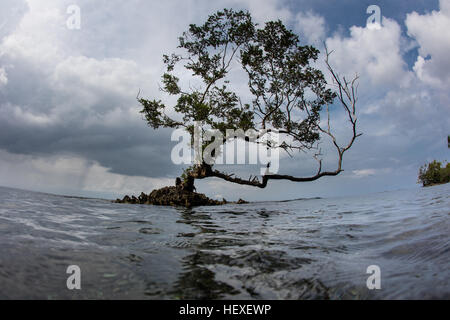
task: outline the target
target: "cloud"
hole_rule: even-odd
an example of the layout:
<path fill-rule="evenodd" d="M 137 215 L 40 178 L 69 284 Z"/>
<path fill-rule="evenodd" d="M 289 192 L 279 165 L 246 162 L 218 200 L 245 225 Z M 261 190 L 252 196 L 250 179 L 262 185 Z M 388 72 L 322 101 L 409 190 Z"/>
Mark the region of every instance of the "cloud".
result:
<path fill-rule="evenodd" d="M 52 75 L 51 84 L 55 90 L 79 97 L 83 97 L 86 92 L 112 94 L 121 97 L 129 96 L 131 92 L 136 91 L 136 86 L 140 79 L 143 75 L 134 61 L 124 59 L 116 58 L 103 59 L 99 60 L 82 56 L 73 57 L 71 56 L 62 61 L 61 63 L 57 64 Z M 87 98 L 86 101 L 80 101 L 89 105 L 96 104 L 95 97 L 93 93 L 91 99 Z"/>
<path fill-rule="evenodd" d="M 22 17 L 27 10 L 28 9 L 25 1 L 21 0 L 3 0 L 1 6 L 2 10 L 0 10 L 0 39 L 7 35 L 15 30 Z"/>
<path fill-rule="evenodd" d="M 412 168 L 426 157 L 437 157 L 443 154 L 440 139 L 448 134 L 449 120 L 446 116 L 450 102 L 448 90 L 449 63 L 446 54 L 449 50 L 448 26 L 449 4 L 441 0 L 441 10 L 423 14 L 410 12 L 405 22 L 384 17 L 382 29 L 375 30 L 353 24 L 347 32 L 327 33 L 334 20 L 347 17 L 347 12 L 318 11 L 302 2 L 298 9 L 288 1 L 225 0 L 210 2 L 193 0 L 156 2 L 144 1 L 79 0 L 75 3 L 81 7 L 81 30 L 69 30 L 66 26 L 68 0 L 27 1 L 5 0 L 0 4 L 0 21 L 6 21 L 0 29 L 0 181 L 16 186 L 61 190 L 65 188 L 123 193 L 149 190 L 165 179 L 180 174 L 181 168 L 170 163 L 170 152 L 175 143 L 170 142 L 170 130 L 153 130 L 147 127 L 140 114 L 136 96 L 139 89 L 144 97 L 163 98 L 157 86 L 163 69 L 161 57 L 177 48 L 177 38 L 190 23 L 202 23 L 210 13 L 223 8 L 248 9 L 259 23 L 272 19 L 281 19 L 313 45 L 325 39 L 329 49 L 334 50 L 331 61 L 338 71 L 350 77 L 360 72 L 359 126 L 364 134 L 346 156 L 345 165 L 350 177 L 352 168 L 360 175 L 375 170 L 375 175 L 366 175 L 366 179 L 387 178 L 382 183 L 388 184 L 390 180 L 383 168 Z M 329 179 L 311 186 L 297 185 L 290 190 L 292 195 L 319 192 L 339 192 L 338 184 L 349 178 L 345 174 L 337 178 L 337 185 Z M 309 174 L 315 170 L 315 162 L 283 159 L 280 173 Z M 212 180 L 198 183 L 206 189 L 231 199 L 238 187 Z M 336 116 L 333 123 L 340 141 L 346 137 L 347 119 Z M 420 54 L 412 70 L 405 61 L 405 53 L 411 54 L 411 43 L 416 43 Z M 284 185 L 275 183 L 264 194 L 284 198 Z M 256 199 L 261 190 L 242 188 Z M 323 164 L 333 166 L 333 156 Z M 402 30 L 402 23 L 406 25 L 409 37 Z M 325 9 L 329 4 L 324 1 L 321 5 Z M 348 179 L 353 184 L 359 179 Z"/>
<path fill-rule="evenodd" d="M 360 170 L 353 170 L 352 173 L 353 173 L 355 177 L 359 178 L 363 178 L 368 176 L 372 176 L 376 174 L 376 170 L 374 169 L 364 169 Z"/>
<path fill-rule="evenodd" d="M 81 157 L 72 155 L 34 156 L 12 154 L 0 149 L 0 185 L 23 188 L 30 190 L 34 190 L 57 193 L 68 193 L 66 194 L 81 193 L 87 195 L 94 195 L 112 198 L 116 196 L 127 194 L 138 194 L 143 191 L 150 192 L 153 188 L 157 188 L 173 183 L 171 179 L 163 179 L 144 177 L 134 177 L 112 173 L 106 168 L 102 166 L 96 161 L 91 161 Z"/>
<path fill-rule="evenodd" d="M 293 14 L 292 11 L 287 8 L 284 1 L 272 0 L 235 0 L 231 1 L 217 1 L 218 9 L 222 9 L 226 7 L 230 7 L 234 8 L 239 7 L 250 11 L 252 15 L 256 22 L 262 24 L 267 21 L 271 20 L 275 20 L 279 19 L 285 22 L 287 22 L 292 19 Z"/>
<path fill-rule="evenodd" d="M 6 85 L 8 82 L 7 74 L 4 68 L 0 68 L 0 87 Z"/>
<path fill-rule="evenodd" d="M 326 40 L 328 48 L 333 51 L 330 59 L 333 66 L 342 74 L 350 78 L 355 72 L 360 75 L 359 97 L 360 125 L 364 134 L 376 137 L 390 137 L 389 143 L 395 140 L 401 140 L 404 147 L 414 148 L 414 141 L 423 140 L 445 136 L 445 132 L 449 125 L 449 118 L 440 116 L 448 112 L 447 103 L 449 99 L 449 93 L 447 87 L 437 84 L 437 78 L 431 79 L 426 72 L 433 63 L 444 71 L 446 77 L 450 72 L 445 71 L 449 60 L 443 57 L 440 50 L 445 47 L 450 38 L 441 30 L 446 30 L 446 15 L 448 11 L 444 8 L 440 11 L 434 11 L 430 14 L 420 15 L 416 13 L 408 14 L 405 22 L 410 36 L 416 38 L 406 39 L 402 32 L 398 22 L 384 17 L 382 28 L 372 29 L 365 27 L 351 26 L 349 36 L 335 34 Z M 419 52 L 431 52 L 436 53 L 429 59 L 425 59 L 419 56 L 413 70 L 409 70 L 403 55 L 410 49 L 412 42 L 417 42 L 420 46 Z M 446 79 L 440 78 L 440 83 Z"/>
<path fill-rule="evenodd" d="M 20 58 L 29 60 L 33 62 L 42 64 L 43 69 L 54 62 L 54 60 L 62 57 L 64 46 L 60 45 L 63 39 L 59 38 L 64 29 L 65 17 L 56 1 L 27 1 L 28 11 L 24 13 L 18 25 L 12 33 L 3 38 L 0 49 L 0 56 L 7 55 L 16 58 Z"/>
<path fill-rule="evenodd" d="M 157 78 L 152 72 L 152 63 L 150 68 L 140 65 L 132 58 L 112 57 L 99 57 L 97 42 L 91 43 L 80 50 L 78 41 L 83 34 L 66 28 L 66 3 L 57 1 L 36 2 L 28 0 L 28 9 L 23 15 L 14 32 L 7 34 L 0 43 L 0 61 L 3 66 L 0 73 L 0 81 L 8 75 L 0 92 L 0 148 L 13 153 L 28 155 L 54 155 L 67 152 L 95 161 L 115 173 L 134 175 L 164 176 L 174 171 L 175 166 L 166 159 L 165 155 L 170 154 L 170 137 L 168 131 L 164 130 L 154 133 L 146 126 L 139 113 L 139 107 L 135 97 L 140 87 L 155 88 L 146 93 L 158 93 Z M 89 13 L 83 10 L 83 21 L 88 25 Z M 114 20 L 108 22 L 116 24 Z"/>
<path fill-rule="evenodd" d="M 419 55 L 415 64 L 414 69 L 419 79 L 433 86 L 440 86 L 447 89 L 450 85 L 450 59 L 447 57 L 450 50 L 450 37 L 445 30 L 450 30 L 450 2 L 447 0 L 440 0 L 440 11 L 433 11 L 427 14 L 421 15 L 416 12 L 408 14 L 405 22 L 407 29 L 409 35 L 415 38 L 419 46 Z"/>
<path fill-rule="evenodd" d="M 295 26 L 296 30 L 304 37 L 305 37 L 308 43 L 320 46 L 326 35 L 326 26 L 324 17 L 316 14 L 310 10 L 306 12 L 299 12 L 296 16 L 295 21 L 296 19 Z"/>
<path fill-rule="evenodd" d="M 353 75 L 357 73 L 361 75 L 363 81 L 368 80 L 366 85 L 381 87 L 404 85 L 408 78 L 408 72 L 401 53 L 401 28 L 397 22 L 387 18 L 383 18 L 383 27 L 374 29 L 366 27 L 352 26 L 350 29 L 350 36 L 346 37 L 338 33 L 326 40 L 326 44 L 329 50 L 333 50 L 331 57 L 331 62 L 335 65 L 338 70 L 347 75 Z"/>
<path fill-rule="evenodd" d="M 378 175 L 382 175 L 389 174 L 391 171 L 392 173 L 392 168 L 381 168 L 377 169 L 371 168 L 366 169 L 354 170 L 352 172 L 352 177 L 355 178 L 366 178 L 372 176 Z"/>
<path fill-rule="evenodd" d="M 34 114 L 31 110 L 27 110 L 17 105 L 12 105 L 5 102 L 0 110 L 0 114 L 3 118 L 7 119 L 9 125 L 15 125 L 20 122 L 25 126 L 40 127 L 45 127 L 56 121 L 48 116 L 44 114 Z"/>
<path fill-rule="evenodd" d="M 409 21 L 407 25 L 410 39 L 402 32 L 400 22 L 384 17 L 381 29 L 370 29 L 366 27 L 352 26 L 348 35 L 341 32 L 335 33 L 326 39 L 327 48 L 333 51 L 330 59 L 332 64 L 339 73 L 350 79 L 356 72 L 360 75 L 358 97 L 358 119 L 359 129 L 363 134 L 346 156 L 344 168 L 354 168 L 350 176 L 354 178 L 363 178 L 367 181 L 381 176 L 392 182 L 392 173 L 410 171 L 412 184 L 418 167 L 427 158 L 439 158 L 444 156 L 447 151 L 444 144 L 450 125 L 450 118 L 442 115 L 448 114 L 450 97 L 447 85 L 441 85 L 446 82 L 446 77 L 436 78 L 429 82 L 424 76 L 431 63 L 435 63 L 436 68 L 442 65 L 445 75 L 450 74 L 446 71 L 448 59 L 443 63 L 437 47 L 444 41 L 444 49 L 449 38 L 443 30 L 447 29 L 442 16 L 447 14 L 441 3 L 441 11 L 420 15 L 416 13 L 408 16 Z M 415 41 L 424 50 L 436 53 L 421 61 L 420 55 L 413 71 L 408 68 L 405 57 Z M 334 127 L 340 140 L 343 136 L 342 128 L 346 128 L 345 119 L 334 116 Z M 418 22 L 426 24 L 421 32 L 411 32 L 411 16 L 420 28 Z M 428 47 L 421 39 L 421 33 L 427 33 L 432 34 L 427 38 L 431 41 Z"/>

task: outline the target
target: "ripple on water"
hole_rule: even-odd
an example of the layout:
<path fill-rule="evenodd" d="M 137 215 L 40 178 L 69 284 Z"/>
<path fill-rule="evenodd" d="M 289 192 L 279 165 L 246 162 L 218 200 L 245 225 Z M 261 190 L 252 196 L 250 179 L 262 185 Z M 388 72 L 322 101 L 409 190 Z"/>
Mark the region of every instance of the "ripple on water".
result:
<path fill-rule="evenodd" d="M 96 199 L 67 198 L 30 192 L 24 197 L 24 192 L 4 188 L 0 190 L 0 298 L 66 298 L 67 290 L 60 289 L 66 278 L 65 268 L 71 264 L 80 265 L 86 278 L 94 287 L 84 287 L 79 298 L 157 298 L 162 299 L 189 298 L 286 299 L 343 298 L 356 299 L 450 297 L 450 184 L 424 189 L 389 192 L 356 197 L 253 203 L 241 206 L 233 204 L 215 207 L 203 207 L 191 209 L 150 206 L 122 205 Z M 368 291 L 366 285 L 366 267 L 373 264 L 379 265 L 382 272 L 383 290 L 378 292 Z"/>

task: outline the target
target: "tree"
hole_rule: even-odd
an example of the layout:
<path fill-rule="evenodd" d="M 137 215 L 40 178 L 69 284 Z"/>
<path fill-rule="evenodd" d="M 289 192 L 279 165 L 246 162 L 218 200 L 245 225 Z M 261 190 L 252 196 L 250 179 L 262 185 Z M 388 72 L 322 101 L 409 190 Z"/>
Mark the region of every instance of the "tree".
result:
<path fill-rule="evenodd" d="M 436 184 L 446 183 L 450 182 L 450 163 L 447 163 L 445 167 L 442 167 L 442 163 L 438 161 L 434 160 L 433 161 L 420 167 L 419 172 L 418 178 L 418 182 L 423 184 L 424 187 L 429 186 Z"/>
<path fill-rule="evenodd" d="M 162 127 L 186 129 L 194 137 L 194 123 L 199 123 L 202 130 L 211 129 L 219 130 L 224 136 L 222 144 L 237 137 L 226 137 L 226 129 L 263 130 L 257 137 L 244 136 L 239 138 L 264 145 L 268 149 L 283 150 L 291 155 L 292 151 L 309 151 L 318 163 L 317 172 L 309 177 L 300 177 L 267 172 L 259 178 L 242 179 L 215 169 L 214 164 L 203 161 L 188 168 L 183 175 L 187 188 L 192 190 L 195 179 L 216 177 L 230 182 L 264 188 L 270 180 L 286 180 L 299 182 L 312 181 L 325 176 L 335 176 L 341 173 L 344 153 L 351 148 L 355 140 L 359 135 L 356 131 L 357 76 L 350 81 L 340 77 L 331 67 L 329 61 L 330 52 L 326 52 L 325 62 L 331 77 L 335 91 L 329 88 L 322 72 L 310 66 L 319 57 L 319 50 L 309 45 L 302 46 L 298 36 L 286 28 L 281 21 L 268 21 L 262 28 L 252 21 L 251 15 L 247 12 L 225 9 L 211 15 L 203 25 L 191 24 L 179 39 L 178 49 L 182 52 L 162 56 L 167 70 L 162 76 L 162 92 L 177 98 L 170 117 L 168 113 L 169 107 L 160 100 L 137 98 L 143 108 L 141 112 L 150 126 L 155 129 Z M 339 146 L 330 124 L 330 108 L 336 97 L 349 120 L 352 136 L 347 145 Z M 253 98 L 246 102 L 232 89 L 229 78 L 230 69 L 240 66 L 248 78 L 248 89 Z M 332 171 L 323 171 L 321 150 L 318 144 L 326 137 L 330 138 L 337 151 L 337 168 Z M 187 89 L 180 84 L 179 67 L 192 73 L 192 77 L 200 83 Z M 262 137 L 274 131 L 283 136 L 282 142 L 278 144 Z M 321 123 L 321 114 L 326 111 L 326 124 Z"/>

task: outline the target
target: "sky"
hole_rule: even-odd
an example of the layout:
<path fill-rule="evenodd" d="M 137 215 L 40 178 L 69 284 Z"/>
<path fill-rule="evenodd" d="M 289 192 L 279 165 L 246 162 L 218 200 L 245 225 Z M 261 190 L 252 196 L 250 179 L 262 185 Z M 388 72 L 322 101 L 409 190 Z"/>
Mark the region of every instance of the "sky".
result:
<path fill-rule="evenodd" d="M 175 177 L 181 174 L 183 166 L 173 164 L 170 155 L 176 143 L 170 140 L 171 129 L 154 130 L 147 126 L 140 113 L 136 97 L 139 89 L 143 97 L 164 99 L 163 93 L 159 90 L 160 78 L 164 70 L 162 55 L 176 50 L 178 36 L 192 23 L 201 24 L 211 13 L 224 8 L 248 10 L 259 24 L 278 18 L 301 37 L 302 44 L 312 44 L 323 52 L 323 42 L 332 51 L 331 63 L 340 74 L 349 77 L 359 73 L 358 131 L 364 133 L 344 157 L 344 171 L 338 177 L 326 177 L 307 184 L 272 180 L 265 189 L 236 185 L 212 178 L 196 182 L 197 190 L 215 198 L 258 200 L 275 200 L 308 197 L 332 197 L 419 187 L 416 174 L 421 165 L 434 159 L 448 160 L 447 136 L 450 132 L 450 7 L 450 0 L 393 0 L 377 1 L 343 0 L 259 0 L 182 1 L 49 0 L 3 0 L 0 4 L 0 186 L 62 194 L 110 198 L 121 197 L 126 194 L 137 194 L 174 183 Z M 315 173 L 315 163 L 300 157 L 282 157 L 279 173 L 300 176 Z M 369 5 L 378 5 L 382 17 L 380 28 L 371 28 L 367 24 Z M 348 134 L 344 119 L 337 114 L 334 120 L 338 140 L 344 142 Z M 79 28 L 73 28 L 73 5 L 80 10 Z M 326 163 L 333 170 L 333 154 Z M 245 175 L 245 168 L 239 167 L 235 170 Z"/>

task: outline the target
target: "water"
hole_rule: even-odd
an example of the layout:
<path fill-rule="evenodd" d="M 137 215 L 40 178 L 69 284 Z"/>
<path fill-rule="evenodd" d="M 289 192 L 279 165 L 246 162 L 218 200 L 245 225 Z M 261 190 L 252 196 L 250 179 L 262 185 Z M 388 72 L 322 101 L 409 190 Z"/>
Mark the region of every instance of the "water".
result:
<path fill-rule="evenodd" d="M 419 189 L 373 194 L 368 196 L 325 199 L 309 199 L 281 202 L 267 202 L 188 209 L 138 205 L 115 204 L 105 200 L 72 198 L 4 188 L 0 188 L 0 299 L 223 299 L 430 299 L 435 298 L 450 299 L 450 184 Z M 368 265 L 379 265 L 381 272 L 381 290 L 369 290 L 366 285 Z M 81 269 L 81 290 L 67 290 L 68 265 L 78 265 Z"/>

